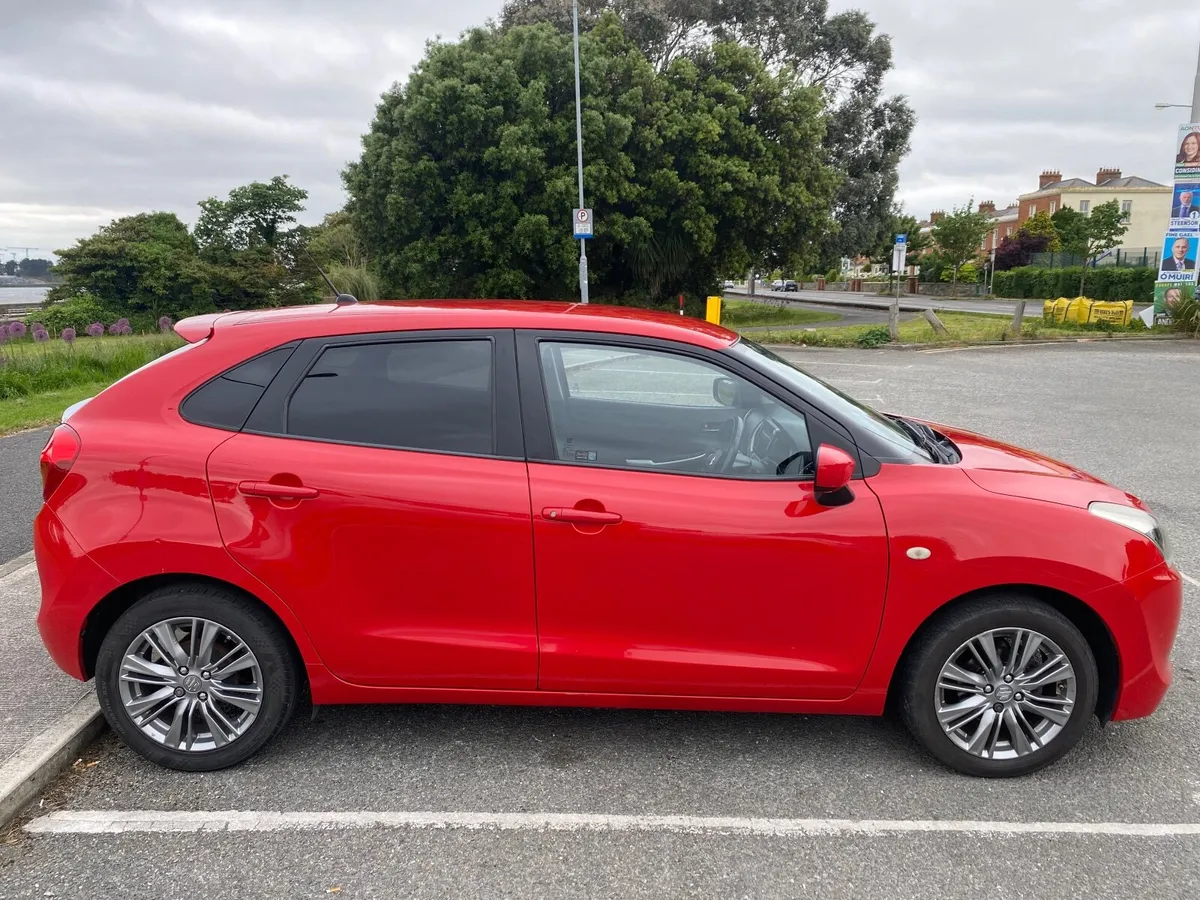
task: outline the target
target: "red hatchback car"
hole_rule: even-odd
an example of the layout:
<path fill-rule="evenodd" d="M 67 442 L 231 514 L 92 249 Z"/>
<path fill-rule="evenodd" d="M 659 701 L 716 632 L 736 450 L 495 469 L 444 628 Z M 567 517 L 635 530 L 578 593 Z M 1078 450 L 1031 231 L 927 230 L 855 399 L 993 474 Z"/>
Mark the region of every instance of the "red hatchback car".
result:
<path fill-rule="evenodd" d="M 245 760 L 280 730 L 306 694 L 317 704 L 421 702 L 598 706 L 879 715 L 892 700 L 921 744 L 943 763 L 969 775 L 1008 776 L 1031 772 L 1067 754 L 1091 721 L 1148 716 L 1167 691 L 1182 591 L 1161 528 L 1139 500 L 1062 463 L 956 429 L 876 413 L 733 332 L 700 322 L 609 307 L 511 303 L 365 303 L 195 317 L 176 326 L 188 344 L 67 412 L 42 454 L 45 501 L 34 529 L 43 596 L 38 625 L 53 659 L 74 678 L 96 680 L 101 707 L 116 734 L 149 760 L 183 770 L 213 770 Z"/>

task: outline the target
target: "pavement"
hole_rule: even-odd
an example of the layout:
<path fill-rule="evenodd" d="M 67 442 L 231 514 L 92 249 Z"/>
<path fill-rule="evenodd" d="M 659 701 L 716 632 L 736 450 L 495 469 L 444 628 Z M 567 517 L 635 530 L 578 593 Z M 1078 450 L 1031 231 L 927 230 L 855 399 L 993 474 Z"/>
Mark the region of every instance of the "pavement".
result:
<path fill-rule="evenodd" d="M 1080 747 L 1059 764 L 1030 777 L 1002 782 L 963 778 L 933 763 L 892 720 L 801 716 L 437 706 L 324 708 L 294 721 L 265 751 L 235 770 L 204 774 L 175 773 L 145 763 L 106 734 L 29 810 L 28 827 L 0 840 L 0 899 L 131 895 L 153 897 L 600 897 L 1041 898 L 1046 896 L 1192 898 L 1200 892 L 1200 589 L 1192 580 L 1174 656 L 1176 682 L 1155 717 L 1089 730 Z M 1179 342 L 1112 345 L 1101 343 L 927 351 L 785 350 L 814 374 L 881 408 L 971 428 L 1063 458 L 1142 496 L 1170 530 L 1180 571 L 1200 578 L 1200 498 L 1193 475 L 1200 409 L 1200 345 Z M 748 583 L 769 591 L 773 573 L 747 573 Z"/>
<path fill-rule="evenodd" d="M 785 292 L 764 290 L 759 286 L 753 298 L 748 296 L 744 288 L 728 289 L 724 293 L 729 296 L 738 296 L 752 299 L 788 300 L 818 305 L 822 308 L 887 310 L 893 302 L 893 298 L 876 292 L 812 291 Z M 920 312 L 924 310 L 963 312 L 1013 316 L 1018 301 L 989 299 L 950 299 L 927 296 L 902 294 L 900 298 L 901 310 L 905 312 Z M 1024 316 L 1028 319 L 1041 319 L 1043 315 L 1043 302 L 1039 300 L 1028 300 Z M 1144 309 L 1147 305 L 1135 305 L 1135 315 Z"/>
<path fill-rule="evenodd" d="M 39 469 L 39 455 L 49 436 L 51 429 L 41 429 L 0 438 L 0 543 L 0 565 L 32 549 L 32 521 L 42 503 L 42 493 Z"/>

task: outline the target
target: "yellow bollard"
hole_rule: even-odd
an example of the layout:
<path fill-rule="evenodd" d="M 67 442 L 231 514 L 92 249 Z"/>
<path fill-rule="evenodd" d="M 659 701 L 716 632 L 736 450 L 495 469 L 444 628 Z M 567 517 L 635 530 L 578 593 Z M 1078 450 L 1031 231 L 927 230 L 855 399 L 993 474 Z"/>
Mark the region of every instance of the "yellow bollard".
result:
<path fill-rule="evenodd" d="M 722 298 L 718 296 L 707 297 L 706 320 L 711 323 L 719 325 L 721 320 L 721 310 Z"/>

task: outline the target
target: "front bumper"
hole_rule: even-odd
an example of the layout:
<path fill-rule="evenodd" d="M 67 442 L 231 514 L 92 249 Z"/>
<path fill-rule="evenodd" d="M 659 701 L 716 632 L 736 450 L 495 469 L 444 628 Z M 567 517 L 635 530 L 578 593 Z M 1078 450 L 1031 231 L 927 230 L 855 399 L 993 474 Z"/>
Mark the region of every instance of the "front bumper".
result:
<path fill-rule="evenodd" d="M 1163 563 L 1124 582 L 1099 591 L 1087 598 L 1092 605 L 1104 613 L 1116 642 L 1120 663 L 1119 691 L 1112 719 L 1118 721 L 1146 717 L 1156 710 L 1171 684 L 1172 670 L 1170 655 L 1176 637 L 1182 609 L 1183 588 L 1181 576 L 1167 564 Z"/>

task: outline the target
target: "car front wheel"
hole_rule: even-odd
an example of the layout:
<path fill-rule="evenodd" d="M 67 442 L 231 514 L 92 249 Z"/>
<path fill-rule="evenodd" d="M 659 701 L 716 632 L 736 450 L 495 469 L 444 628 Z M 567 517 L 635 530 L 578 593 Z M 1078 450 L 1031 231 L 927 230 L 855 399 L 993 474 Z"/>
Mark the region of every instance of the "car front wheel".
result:
<path fill-rule="evenodd" d="M 98 700 L 108 723 L 122 740 L 146 759 L 167 767 L 187 771 L 212 771 L 237 764 L 256 752 L 285 725 L 297 701 L 297 676 L 287 636 L 268 613 L 236 594 L 208 585 L 178 585 L 154 591 L 124 613 L 105 636 L 97 660 L 96 677 Z"/>
<path fill-rule="evenodd" d="M 1042 601 L 1020 596 L 995 596 L 973 600 L 949 611 L 918 640 L 906 658 L 899 685 L 901 713 L 913 735 L 936 759 L 965 774 L 987 777 L 1012 777 L 1035 772 L 1061 758 L 1080 741 L 1095 710 L 1099 679 L 1095 658 L 1084 636 L 1066 617 Z"/>

